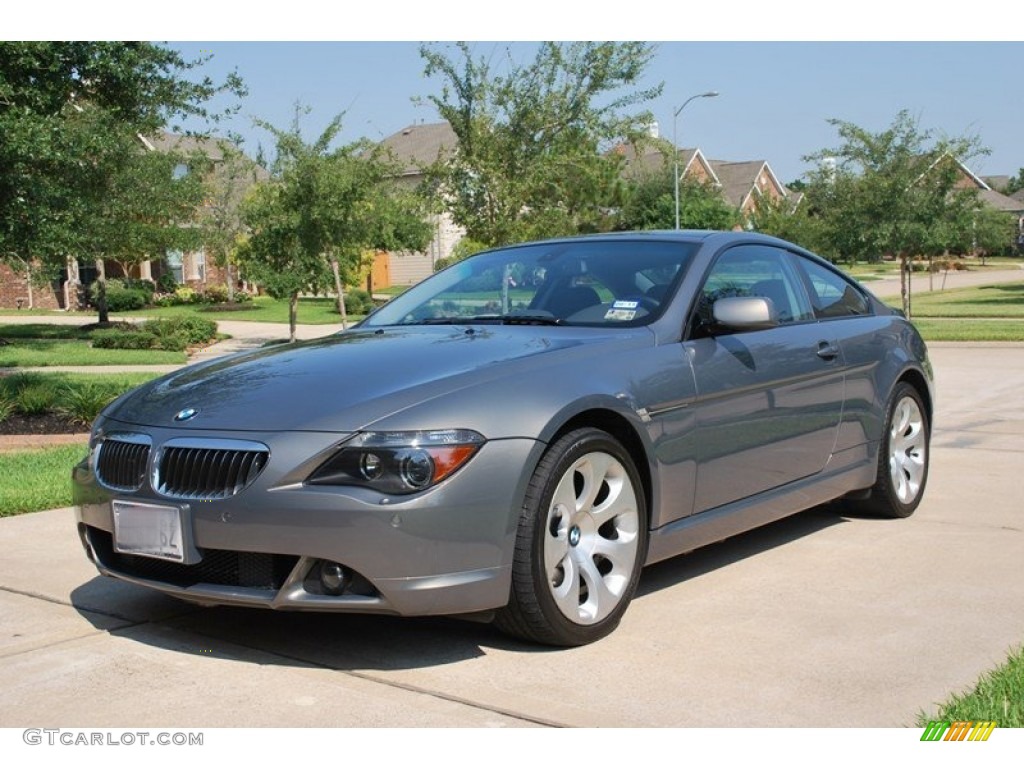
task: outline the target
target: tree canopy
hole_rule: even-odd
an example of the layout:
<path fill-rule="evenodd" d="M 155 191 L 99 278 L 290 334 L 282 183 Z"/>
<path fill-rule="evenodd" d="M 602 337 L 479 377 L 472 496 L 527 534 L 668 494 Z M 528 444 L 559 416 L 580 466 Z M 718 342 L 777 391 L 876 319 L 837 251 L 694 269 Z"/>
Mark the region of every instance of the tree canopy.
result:
<path fill-rule="evenodd" d="M 923 127 L 907 111 L 901 111 L 887 129 L 876 133 L 842 120 L 830 120 L 842 140 L 839 146 L 821 150 L 804 158 L 817 166 L 808 176 L 804 199 L 792 221 L 776 215 L 764 215 L 758 225 L 772 234 L 786 236 L 797 230 L 802 236 L 802 243 L 835 260 L 878 260 L 886 256 L 900 258 L 904 309 L 909 315 L 909 259 L 963 249 L 965 241 L 978 245 L 979 222 L 985 221 L 984 233 L 995 231 L 975 189 L 964 183 L 963 163 L 985 151 L 975 137 L 939 137 Z"/>
<path fill-rule="evenodd" d="M 485 57 L 475 57 L 471 47 L 462 42 L 451 48 L 421 47 L 426 75 L 440 75 L 443 83 L 440 93 L 428 97 L 455 132 L 458 144 L 453 153 L 438 160 L 430 174 L 438 194 L 470 238 L 487 246 L 536 238 L 608 229 L 608 212 L 621 204 L 621 155 L 606 152 L 612 141 L 633 138 L 642 133 L 651 121 L 649 113 L 625 114 L 625 110 L 659 95 L 662 86 L 639 90 L 638 85 L 655 49 L 641 42 L 580 42 L 568 44 L 541 43 L 533 60 L 523 65 L 510 61 L 500 73 Z"/>
<path fill-rule="evenodd" d="M 140 136 L 151 136 L 178 118 L 195 117 L 214 120 L 221 115 L 208 106 L 220 94 L 242 95 L 245 90 L 236 74 L 219 84 L 197 74 L 206 60 L 185 61 L 177 52 L 150 42 L 0 42 L 0 197 L 0 259 L 39 262 L 44 271 L 56 271 L 68 255 L 91 255 L 120 249 L 110 242 L 112 226 L 108 219 L 115 197 L 126 205 L 132 201 L 120 194 L 143 177 L 157 172 L 155 159 L 143 160 Z M 151 203 L 162 193 L 146 182 Z M 164 191 L 183 190 L 190 185 L 167 184 Z M 155 223 L 152 215 L 146 227 L 152 236 Z M 134 213 L 123 220 L 136 221 Z"/>
<path fill-rule="evenodd" d="M 335 117 L 317 139 L 309 144 L 302 138 L 298 116 L 288 131 L 261 122 L 275 137 L 277 150 L 271 180 L 257 185 L 243 207 L 243 220 L 251 232 L 237 253 L 249 276 L 262 284 L 273 296 L 290 299 L 291 337 L 294 341 L 299 294 L 329 292 L 333 284 L 339 300 L 339 310 L 344 318 L 342 284 L 351 281 L 369 249 L 421 250 L 428 244 L 432 229 L 425 222 L 425 210 L 414 197 L 396 187 L 397 168 L 374 146 L 360 141 L 334 149 L 330 147 L 340 131 L 342 115 Z"/>

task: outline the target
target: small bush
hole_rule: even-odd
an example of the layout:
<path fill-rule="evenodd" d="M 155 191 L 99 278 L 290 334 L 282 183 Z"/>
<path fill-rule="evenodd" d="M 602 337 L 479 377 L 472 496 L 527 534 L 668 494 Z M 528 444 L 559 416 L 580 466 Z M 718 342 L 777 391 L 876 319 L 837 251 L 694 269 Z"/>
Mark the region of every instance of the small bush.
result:
<path fill-rule="evenodd" d="M 212 284 L 206 286 L 203 292 L 203 300 L 212 303 L 224 303 L 228 301 L 228 291 L 226 285 Z"/>
<path fill-rule="evenodd" d="M 24 388 L 17 394 L 15 402 L 18 411 L 26 416 L 41 415 L 52 410 L 59 398 L 59 389 L 52 384 L 44 381 Z"/>
<path fill-rule="evenodd" d="M 363 314 L 367 314 L 372 311 L 374 307 L 371 295 L 367 291 L 360 289 L 352 289 L 345 293 L 345 304 L 347 313 L 358 315 Z"/>
<path fill-rule="evenodd" d="M 144 281 L 126 281 L 118 279 L 108 279 L 106 283 L 106 302 L 108 311 L 115 312 L 121 312 L 141 309 L 148 303 L 152 296 L 152 292 L 135 286 Z M 94 307 L 98 307 L 100 283 L 96 281 L 89 286 L 89 296 L 90 304 Z"/>
<path fill-rule="evenodd" d="M 93 348 L 112 349 L 153 349 L 157 340 L 155 334 L 142 330 L 123 330 L 111 329 L 94 331 L 92 335 L 92 344 Z"/>
<path fill-rule="evenodd" d="M 190 287 L 183 285 L 176 288 L 173 294 L 175 304 L 193 304 L 202 302 L 202 297 L 197 291 Z"/>
<path fill-rule="evenodd" d="M 13 399 L 2 393 L 0 393 L 0 422 L 4 421 L 14 413 L 16 409 L 16 404 Z"/>
<path fill-rule="evenodd" d="M 173 273 L 168 271 L 161 274 L 157 281 L 156 287 L 161 293 L 168 294 L 173 294 L 179 286 Z"/>
<path fill-rule="evenodd" d="M 153 319 L 142 324 L 141 328 L 155 336 L 159 341 L 179 337 L 184 338 L 186 344 L 203 344 L 215 338 L 217 333 L 217 322 L 203 318 L 191 316 Z M 168 349 L 171 347 L 161 346 L 159 348 Z"/>
<path fill-rule="evenodd" d="M 88 425 L 96 419 L 102 409 L 120 394 L 120 388 L 107 384 L 84 382 L 74 385 L 69 385 L 61 389 L 59 402 L 56 404 L 55 411 L 73 421 Z"/>

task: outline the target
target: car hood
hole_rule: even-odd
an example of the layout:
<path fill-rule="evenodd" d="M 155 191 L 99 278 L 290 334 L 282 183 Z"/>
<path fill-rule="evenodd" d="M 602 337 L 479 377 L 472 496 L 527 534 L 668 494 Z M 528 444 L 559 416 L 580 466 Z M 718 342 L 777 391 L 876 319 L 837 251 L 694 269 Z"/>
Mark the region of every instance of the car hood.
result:
<path fill-rule="evenodd" d="M 129 424 L 186 429 L 271 431 L 292 430 L 344 432 L 361 429 L 384 417 L 466 387 L 479 386 L 501 375 L 529 374 L 532 369 L 550 364 L 553 356 L 605 354 L 653 342 L 648 329 L 616 330 L 522 326 L 416 326 L 370 330 L 352 330 L 312 341 L 267 348 L 191 366 L 146 384 L 114 403 L 103 415 Z M 195 408 L 194 417 L 178 422 L 174 416 Z"/>

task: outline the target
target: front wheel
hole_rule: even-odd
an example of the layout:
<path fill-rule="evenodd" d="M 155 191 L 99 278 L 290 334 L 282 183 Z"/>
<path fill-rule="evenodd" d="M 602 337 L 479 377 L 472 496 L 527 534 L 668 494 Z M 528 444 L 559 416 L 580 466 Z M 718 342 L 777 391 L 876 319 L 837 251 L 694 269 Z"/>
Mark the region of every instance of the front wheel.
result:
<path fill-rule="evenodd" d="M 600 430 L 588 428 L 570 432 L 552 445 L 541 460 L 528 487 L 518 527 L 510 603 L 499 612 L 494 622 L 502 631 L 527 639 L 558 646 L 579 646 L 604 637 L 617 626 L 635 592 L 646 551 L 647 539 L 647 516 L 643 488 L 630 455 L 614 437 Z"/>
<path fill-rule="evenodd" d="M 912 515 L 921 501 L 927 480 L 930 454 L 930 428 L 926 409 L 917 390 L 907 382 L 899 382 L 889 399 L 886 426 L 881 445 L 875 485 L 870 489 L 870 495 L 855 505 L 862 511 L 883 517 L 904 518 Z"/>

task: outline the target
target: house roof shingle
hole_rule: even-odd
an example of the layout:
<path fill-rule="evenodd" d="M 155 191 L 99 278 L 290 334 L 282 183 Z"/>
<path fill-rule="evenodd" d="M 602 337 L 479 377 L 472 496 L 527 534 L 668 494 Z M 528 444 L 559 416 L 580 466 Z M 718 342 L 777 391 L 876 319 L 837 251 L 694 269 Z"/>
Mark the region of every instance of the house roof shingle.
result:
<path fill-rule="evenodd" d="M 410 125 L 387 137 L 381 142 L 382 146 L 389 150 L 402 167 L 404 175 L 419 175 L 423 168 L 433 163 L 446 152 L 454 150 L 457 145 L 457 136 L 448 122 L 415 124 Z"/>

